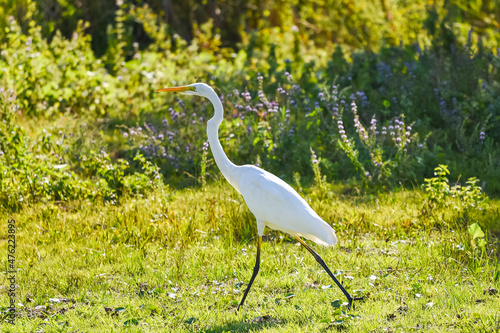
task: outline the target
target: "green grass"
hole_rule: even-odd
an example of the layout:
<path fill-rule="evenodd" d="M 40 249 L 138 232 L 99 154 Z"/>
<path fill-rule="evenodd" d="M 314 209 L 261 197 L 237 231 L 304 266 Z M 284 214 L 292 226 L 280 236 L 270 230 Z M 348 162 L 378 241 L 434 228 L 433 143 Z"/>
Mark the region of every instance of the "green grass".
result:
<path fill-rule="evenodd" d="M 374 332 L 442 331 L 461 332 L 497 332 L 500 320 L 500 297 L 486 292 L 489 288 L 499 289 L 498 238 L 500 228 L 499 201 L 491 198 L 482 210 L 464 213 L 451 206 L 428 212 L 422 210 L 425 194 L 418 190 L 354 197 L 341 185 L 326 193 L 313 188 L 306 194 L 313 208 L 335 227 L 341 243 L 332 248 L 312 245 L 350 291 L 357 290 L 367 298 L 357 304 L 350 318 L 331 304 L 336 298 L 345 301 L 345 297 L 307 251 L 287 235 L 267 230 L 263 244 L 261 270 L 241 312 L 236 314 L 235 309 L 250 278 L 255 261 L 256 228 L 253 218 L 240 196 L 223 180 L 201 189 L 171 190 L 167 187 L 158 189 L 146 198 L 128 198 L 118 206 L 74 202 L 60 204 L 35 204 L 12 216 L 17 222 L 16 277 L 19 315 L 14 326 L 2 323 L 3 332 L 185 332 L 194 331 L 217 332 L 315 332 L 319 331 Z M 484 250 L 473 249 L 467 231 L 469 221 L 477 221 L 487 232 L 488 244 Z M 7 215 L 4 211 L 1 246 L 3 265 L 7 266 Z M 1 303 L 8 304 L 6 288 L 2 286 Z"/>

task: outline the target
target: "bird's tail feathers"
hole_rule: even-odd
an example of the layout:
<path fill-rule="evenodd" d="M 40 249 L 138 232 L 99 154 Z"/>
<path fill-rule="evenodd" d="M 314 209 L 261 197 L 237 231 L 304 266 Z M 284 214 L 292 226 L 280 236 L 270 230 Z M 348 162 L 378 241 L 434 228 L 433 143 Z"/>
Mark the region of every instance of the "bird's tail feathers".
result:
<path fill-rule="evenodd" d="M 321 234 L 321 238 L 315 235 L 309 234 L 300 234 L 305 238 L 310 240 L 320 245 L 327 246 L 334 246 L 338 241 L 338 239 L 333 229 L 329 228 L 332 229 L 322 235 Z"/>

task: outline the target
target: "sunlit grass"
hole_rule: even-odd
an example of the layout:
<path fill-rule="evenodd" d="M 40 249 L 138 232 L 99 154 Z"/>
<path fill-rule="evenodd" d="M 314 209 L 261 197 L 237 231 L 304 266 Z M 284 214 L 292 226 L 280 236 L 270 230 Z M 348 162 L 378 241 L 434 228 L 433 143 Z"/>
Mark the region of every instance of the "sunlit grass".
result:
<path fill-rule="evenodd" d="M 372 196 L 345 196 L 342 186 L 327 194 L 312 189 L 308 194 L 311 204 L 337 231 L 341 243 L 333 248 L 313 246 L 350 291 L 359 290 L 367 299 L 357 303 L 352 317 L 346 317 L 330 304 L 337 299 L 346 299 L 308 252 L 294 240 L 281 233 L 267 231 L 263 245 L 261 270 L 241 312 L 236 315 L 235 310 L 250 277 L 255 261 L 255 223 L 241 197 L 224 182 L 216 182 L 203 189 L 188 189 L 174 192 L 166 188 L 158 189 L 145 199 L 129 198 L 117 206 L 72 202 L 59 205 L 32 205 L 13 216 L 18 225 L 16 255 L 19 313 L 15 327 L 4 324 L 2 330 L 11 332 L 52 331 L 148 331 L 161 332 L 200 331 L 217 332 L 230 331 L 309 332 L 343 328 L 349 331 L 408 331 L 419 328 L 428 331 L 493 331 L 499 322 L 500 303 L 492 288 L 498 290 L 498 241 L 493 234 L 499 230 L 498 201 L 490 200 L 487 207 L 471 216 L 489 229 L 489 246 L 482 252 L 471 248 L 465 224 L 459 227 L 453 208 L 436 212 L 432 215 L 422 215 L 423 192 L 405 190 L 395 193 Z M 6 241 L 2 240 L 2 253 L 6 253 Z M 2 304 L 7 304 L 7 296 L 2 292 Z"/>

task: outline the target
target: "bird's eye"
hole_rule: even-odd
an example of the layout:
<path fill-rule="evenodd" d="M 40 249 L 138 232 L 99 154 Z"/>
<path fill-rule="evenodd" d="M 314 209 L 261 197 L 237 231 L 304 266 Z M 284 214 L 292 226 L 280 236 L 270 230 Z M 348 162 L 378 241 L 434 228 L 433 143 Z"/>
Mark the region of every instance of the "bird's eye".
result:
<path fill-rule="evenodd" d="M 196 91 L 196 88 L 192 86 L 187 88 L 192 91 Z"/>

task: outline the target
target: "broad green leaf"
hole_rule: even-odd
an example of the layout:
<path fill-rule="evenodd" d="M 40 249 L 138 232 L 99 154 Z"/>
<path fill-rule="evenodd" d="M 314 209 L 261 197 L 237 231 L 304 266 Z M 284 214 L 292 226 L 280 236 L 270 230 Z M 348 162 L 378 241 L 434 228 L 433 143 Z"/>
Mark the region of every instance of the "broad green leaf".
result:
<path fill-rule="evenodd" d="M 475 223 L 469 226 L 468 231 L 471 236 L 473 240 L 477 238 L 481 238 L 485 236 L 484 232 L 482 230 L 478 224 L 479 223 Z"/>
<path fill-rule="evenodd" d="M 331 302 L 332 307 L 336 308 L 340 308 L 342 304 L 342 303 L 340 299 L 337 299 Z"/>

